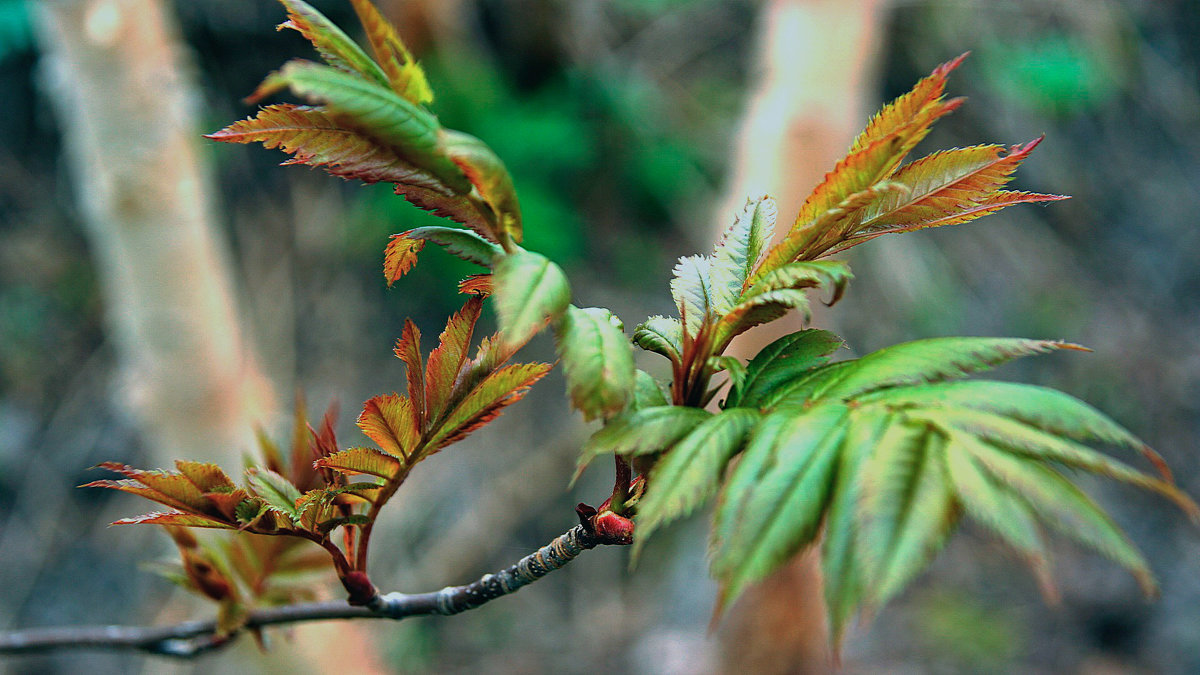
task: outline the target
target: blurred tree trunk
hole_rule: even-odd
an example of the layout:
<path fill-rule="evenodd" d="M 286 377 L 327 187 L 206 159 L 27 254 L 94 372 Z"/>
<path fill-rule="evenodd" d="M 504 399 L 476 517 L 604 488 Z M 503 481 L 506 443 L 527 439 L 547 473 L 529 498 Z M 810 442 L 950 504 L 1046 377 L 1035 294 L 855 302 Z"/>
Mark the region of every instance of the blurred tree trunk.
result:
<path fill-rule="evenodd" d="M 198 155 L 199 131 L 192 112 L 199 96 L 189 77 L 173 16 L 163 0 L 45 0 L 38 4 L 38 27 L 48 91 L 54 101 L 80 209 L 106 299 L 109 329 L 122 363 L 123 391 L 151 449 L 150 465 L 170 466 L 176 457 L 232 464 L 255 447 L 254 427 L 269 423 L 277 402 L 241 323 L 227 246 L 213 216 L 211 190 Z M 302 626 L 289 660 L 294 672 L 383 672 L 360 626 Z M 227 667 L 243 667 L 259 658 L 246 651 L 224 658 Z M 167 612 L 196 610 L 193 603 Z"/>
<path fill-rule="evenodd" d="M 232 462 L 252 447 L 254 425 L 265 423 L 274 406 L 271 389 L 241 328 L 224 242 L 213 223 L 209 186 L 197 160 L 198 131 L 191 111 L 198 95 L 180 67 L 182 59 L 170 15 L 159 0 L 47 0 L 37 4 L 45 83 L 56 108 L 80 210 L 106 300 L 109 330 L 122 363 L 122 393 L 141 427 L 155 463 L 166 465 L 175 458 Z"/>
<path fill-rule="evenodd" d="M 787 231 L 804 198 L 843 155 L 868 115 L 885 0 L 769 0 L 760 16 L 757 65 L 758 74 L 738 136 L 726 195 L 717 211 L 716 233 L 724 229 L 748 197 L 769 193 L 779 202 L 779 233 Z M 719 631 L 725 672 L 779 673 L 822 673 L 832 669 L 819 570 L 819 557 L 812 550 L 749 591 L 727 612 Z M 731 353 L 745 358 L 773 340 L 801 328 L 799 317 L 793 316 L 746 335 L 734 343 Z M 818 318 L 825 328 L 830 322 Z"/>

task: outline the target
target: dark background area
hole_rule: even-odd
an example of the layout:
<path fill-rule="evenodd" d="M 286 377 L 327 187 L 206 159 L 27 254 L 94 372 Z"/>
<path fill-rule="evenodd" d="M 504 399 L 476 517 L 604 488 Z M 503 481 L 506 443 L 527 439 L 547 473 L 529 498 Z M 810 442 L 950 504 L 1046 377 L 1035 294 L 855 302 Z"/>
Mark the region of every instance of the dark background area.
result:
<path fill-rule="evenodd" d="M 1072 195 L 1066 203 L 1017 207 L 968 226 L 872 242 L 850 256 L 856 275 L 845 300 L 825 316 L 859 353 L 904 340 L 952 334 L 1059 338 L 1088 345 L 1096 353 L 1047 356 L 1001 370 L 1001 376 L 1061 388 L 1108 412 L 1162 453 L 1189 494 L 1200 495 L 1200 119 L 1200 4 L 1184 1 L 1029 2 L 897 2 L 889 11 L 877 88 L 880 103 L 905 91 L 933 66 L 969 49 L 974 54 L 952 78 L 951 94 L 969 96 L 969 104 L 939 124 L 922 149 L 1048 138 L 1021 170 L 1016 188 Z M 668 280 L 673 259 L 705 245 L 750 74 L 755 3 L 747 0 L 471 1 L 460 41 L 414 41 L 439 97 L 434 107 L 445 125 L 481 136 L 509 163 L 525 212 L 526 244 L 567 267 L 579 305 L 611 306 L 629 326 L 669 308 Z M 105 337 L 102 299 L 61 155 L 59 125 L 40 90 L 38 56 L 25 1 L 0 1 L 0 419 L 0 627 L 153 621 L 170 597 L 170 585 L 137 566 L 171 553 L 166 538 L 148 528 L 106 529 L 105 523 L 145 508 L 131 496 L 72 487 L 96 478 L 87 468 L 107 459 L 137 464 L 144 454 L 135 428 L 113 399 L 114 354 Z M 1015 558 L 975 529 L 966 528 L 909 591 L 848 639 L 846 672 L 1200 672 L 1200 536 L 1168 504 L 1135 491 L 1084 480 L 1146 554 L 1162 584 L 1162 598 L 1148 603 L 1121 569 L 1059 540 L 1052 547 L 1063 603 L 1049 608 Z M 401 386 L 402 371 L 388 348 L 408 315 L 432 336 L 459 301 L 445 280 L 473 271 L 431 247 L 403 284 L 388 291 L 378 271 L 387 235 L 433 221 L 380 186 L 361 187 L 300 167 L 277 168 L 281 155 L 258 148 L 205 146 L 219 192 L 221 222 L 231 246 L 248 317 L 273 378 L 304 393 L 314 408 L 341 401 L 341 436 L 351 438 L 357 401 Z M 714 591 L 704 569 L 704 516 L 665 531 L 632 574 L 621 551 L 598 551 L 534 587 L 467 616 L 368 626 L 387 662 L 399 672 L 690 672 L 712 662 L 707 626 Z M 596 470 L 568 492 L 574 450 L 589 431 L 565 405 L 561 380 L 550 378 L 488 431 L 435 459 L 399 503 L 378 556 L 381 586 L 414 591 L 461 583 L 514 560 L 571 525 L 573 503 L 603 494 L 606 477 Z M 272 67 L 311 51 L 298 34 L 274 31 L 283 11 L 267 0 L 202 0 L 174 3 L 199 85 L 204 132 L 253 112 L 240 101 Z M 162 664 L 128 656 L 61 655 L 8 660 L 12 672 L 123 672 Z M 293 321 L 280 323 L 266 277 L 284 260 Z M 313 2 L 343 27 L 355 25 L 347 4 Z M 249 642 L 199 671 L 252 657 Z M 552 359 L 548 342 L 533 349 Z"/>

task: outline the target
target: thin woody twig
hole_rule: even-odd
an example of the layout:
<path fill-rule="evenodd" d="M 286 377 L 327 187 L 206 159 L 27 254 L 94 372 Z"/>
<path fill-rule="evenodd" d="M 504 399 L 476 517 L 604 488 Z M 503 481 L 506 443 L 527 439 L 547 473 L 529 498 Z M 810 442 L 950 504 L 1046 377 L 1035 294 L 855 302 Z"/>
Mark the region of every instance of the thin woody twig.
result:
<path fill-rule="evenodd" d="M 418 594 L 390 593 L 376 596 L 365 606 L 351 606 L 342 601 L 303 603 L 254 611 L 236 634 L 217 636 L 216 620 L 193 621 L 167 626 L 136 627 L 120 626 L 84 626 L 41 628 L 0 633 L 0 654 L 20 654 L 66 649 L 136 650 L 156 655 L 189 659 L 230 644 L 241 631 L 276 625 L 327 620 L 360 619 L 400 619 L 423 615 L 451 615 L 476 608 L 492 600 L 514 592 L 551 572 L 564 566 L 584 551 L 600 545 L 617 545 L 625 542 L 605 539 L 578 524 L 539 550 L 496 574 L 488 574 L 471 584 L 443 588 L 438 591 Z"/>

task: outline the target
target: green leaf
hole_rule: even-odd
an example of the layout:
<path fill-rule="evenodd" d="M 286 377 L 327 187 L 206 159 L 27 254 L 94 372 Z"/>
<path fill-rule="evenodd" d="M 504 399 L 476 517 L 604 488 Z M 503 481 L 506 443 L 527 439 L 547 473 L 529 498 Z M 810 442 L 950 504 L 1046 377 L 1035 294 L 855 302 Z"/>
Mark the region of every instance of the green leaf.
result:
<path fill-rule="evenodd" d="M 631 398 L 629 402 L 628 411 L 633 412 L 651 407 L 671 405 L 658 381 L 648 373 L 639 369 L 635 369 L 635 383 Z"/>
<path fill-rule="evenodd" d="M 746 409 L 727 410 L 710 417 L 696 426 L 667 452 L 655 466 L 648 480 L 646 492 L 639 502 L 637 520 L 638 536 L 634 542 L 633 557 L 636 560 L 644 543 L 655 530 L 672 521 L 690 514 L 708 500 L 717 491 L 729 460 L 742 448 L 749 433 L 762 416 L 757 411 Z"/>
<path fill-rule="evenodd" d="M 668 405 L 646 408 L 621 414 L 591 436 L 582 448 L 578 462 L 579 472 L 594 458 L 603 454 L 634 456 L 661 452 L 667 450 L 713 414 L 694 407 Z"/>
<path fill-rule="evenodd" d="M 389 89 L 332 67 L 301 61 L 291 61 L 264 82 L 266 89 L 288 86 L 298 95 L 313 102 L 325 104 L 327 110 L 395 150 L 399 157 L 431 175 L 456 194 L 465 194 L 471 190 L 472 184 L 454 162 L 445 155 L 440 143 L 440 126 L 432 114 Z"/>
<path fill-rule="evenodd" d="M 715 340 L 716 344 L 724 346 L 734 337 L 756 326 L 767 323 L 783 317 L 792 310 L 800 310 L 806 323 L 810 318 L 808 297 L 804 290 L 782 289 L 754 295 L 739 304 L 721 318 L 717 326 Z"/>
<path fill-rule="evenodd" d="M 852 412 L 843 451 L 836 466 L 821 553 L 823 587 L 832 641 L 836 648 L 840 645 L 846 625 L 857 610 L 866 589 L 859 558 L 859 503 L 861 499 L 863 467 L 894 420 L 885 411 L 869 408 L 860 408 Z"/>
<path fill-rule="evenodd" d="M 972 373 L 988 369 L 1017 358 L 1060 349 L 1082 349 L 1076 345 L 1056 341 L 1004 338 L 947 337 L 913 341 L 878 350 L 861 358 L 826 382 L 816 395 L 823 398 L 847 399 L 889 387 L 917 384 L 959 378 Z"/>
<path fill-rule="evenodd" d="M 522 220 L 516 192 L 510 174 L 502 161 L 488 145 L 471 135 L 453 130 L 442 130 L 441 143 L 447 155 L 469 179 L 490 209 L 498 226 L 497 240 L 502 232 L 518 244 L 522 239 Z"/>
<path fill-rule="evenodd" d="M 714 306 L 712 282 L 712 260 L 704 256 L 689 256 L 681 258 L 674 269 L 674 276 L 670 284 L 671 291 L 687 334 L 693 337 L 698 336 L 703 326 L 714 316 Z"/>
<path fill-rule="evenodd" d="M 950 443 L 955 450 L 968 453 L 1009 489 L 1020 495 L 1031 504 L 1042 521 L 1051 527 L 1093 549 L 1129 570 L 1138 581 L 1146 595 L 1156 595 L 1157 586 L 1147 563 L 1118 527 L 1092 500 L 1058 472 L 1040 463 L 1027 461 L 964 434 L 952 434 Z"/>
<path fill-rule="evenodd" d="M 279 0 L 288 11 L 288 20 L 278 28 L 291 28 L 299 32 L 310 41 L 324 60 L 330 65 L 352 73 L 356 73 L 382 85 L 388 84 L 388 78 L 380 67 L 350 38 L 339 28 L 318 11 L 302 0 Z"/>
<path fill-rule="evenodd" d="M 504 257 L 496 264 L 494 278 L 496 306 L 503 340 L 507 345 L 520 345 L 525 343 L 545 325 L 547 319 L 557 320 L 565 311 L 570 301 L 570 288 L 565 275 L 559 267 L 541 255 L 523 250 Z"/>
<path fill-rule="evenodd" d="M 664 355 L 677 365 L 681 363 L 682 341 L 682 326 L 678 319 L 660 316 L 652 316 L 636 327 L 633 336 L 633 342 L 643 349 Z"/>
<path fill-rule="evenodd" d="M 868 596 L 872 605 L 881 605 L 893 596 L 924 567 L 940 549 L 957 520 L 957 513 L 942 462 L 945 439 L 923 425 L 892 424 L 880 439 L 874 453 L 863 468 L 862 491 L 860 502 L 861 535 L 860 539 L 861 568 L 869 582 Z"/>
<path fill-rule="evenodd" d="M 572 404 L 583 413 L 585 420 L 611 417 L 623 411 L 634 391 L 635 371 L 631 347 L 620 326 L 620 322 L 608 309 L 594 308 L 581 309 L 569 305 L 556 331 L 558 355 L 562 362 Z"/>
<path fill-rule="evenodd" d="M 883 390 L 856 398 L 862 404 L 881 402 L 893 407 L 957 407 L 989 412 L 1011 418 L 1055 435 L 1082 441 L 1094 440 L 1121 446 L 1141 449 L 1145 445 L 1128 431 L 1088 404 L 1060 391 L 1033 385 L 983 380 L 944 382 Z"/>
<path fill-rule="evenodd" d="M 315 463 L 318 467 L 331 469 L 346 474 L 363 474 L 375 476 L 389 481 L 405 469 L 406 463 L 394 456 L 373 448 L 363 447 L 353 447 L 318 459 Z"/>
<path fill-rule="evenodd" d="M 826 508 L 843 439 L 846 434 L 847 407 L 835 404 L 827 404 L 804 410 L 781 410 L 765 416 L 747 444 L 741 459 L 726 482 L 714 525 L 715 551 L 711 568 L 722 583 L 721 606 L 727 606 L 749 584 L 773 572 L 816 537 Z"/>
<path fill-rule="evenodd" d="M 771 237 L 777 212 L 775 202 L 768 197 L 764 196 L 756 200 L 748 200 L 746 205 L 733 224 L 725 231 L 715 247 L 712 259 L 714 306 L 716 313 L 723 314 L 732 308 L 745 289 L 747 280 L 756 265 Z"/>
<path fill-rule="evenodd" d="M 957 432 L 969 435 L 996 446 L 1043 461 L 1053 462 L 1104 476 L 1158 493 L 1172 500 L 1194 520 L 1200 519 L 1200 509 L 1180 490 L 1172 484 L 1155 478 L 1073 441 L 1055 436 L 1016 421 L 990 413 L 961 408 L 940 408 L 925 410 L 911 410 L 906 413 L 911 418 L 924 420 L 952 434 Z"/>
<path fill-rule="evenodd" d="M 1031 567 L 1040 585 L 1047 594 L 1053 593 L 1048 561 L 1042 537 L 1035 515 L 1028 504 L 1000 483 L 971 455 L 952 445 L 943 453 L 946 475 L 954 489 L 958 501 L 972 518 L 982 524 L 1015 550 Z"/>
<path fill-rule="evenodd" d="M 349 516 L 335 518 L 318 523 L 316 528 L 319 533 L 323 534 L 327 534 L 337 527 L 360 526 L 369 524 L 373 522 L 371 518 L 362 514 L 353 514 Z"/>
<path fill-rule="evenodd" d="M 272 509 L 290 518 L 295 522 L 299 515 L 296 505 L 301 496 L 300 490 L 283 476 L 272 471 L 258 467 L 252 467 L 246 470 L 247 484 L 254 494 L 263 500 Z"/>
<path fill-rule="evenodd" d="M 472 232 L 450 227 L 431 226 L 413 229 L 403 234 L 408 239 L 430 241 L 443 247 L 449 253 L 465 261 L 491 268 L 499 257 L 503 255 L 503 250 L 495 244 Z"/>
<path fill-rule="evenodd" d="M 726 404 L 727 408 L 736 406 L 757 407 L 781 387 L 793 381 L 826 362 L 833 353 L 844 346 L 844 341 L 838 336 L 826 331 L 811 329 L 783 336 L 766 346 L 747 364 L 745 377 L 740 386 L 733 387 Z"/>

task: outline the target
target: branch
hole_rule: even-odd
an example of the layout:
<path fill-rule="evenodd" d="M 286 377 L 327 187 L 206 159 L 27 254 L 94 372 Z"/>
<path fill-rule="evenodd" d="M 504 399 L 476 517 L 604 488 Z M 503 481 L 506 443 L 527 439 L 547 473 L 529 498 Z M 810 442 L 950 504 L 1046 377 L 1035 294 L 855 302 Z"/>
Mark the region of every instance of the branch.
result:
<path fill-rule="evenodd" d="M 619 545 L 629 542 L 600 536 L 581 525 L 577 525 L 539 550 L 496 574 L 488 574 L 468 585 L 447 587 L 438 591 L 411 595 L 396 592 L 375 596 L 366 606 L 356 607 L 341 601 L 306 603 L 255 610 L 235 634 L 217 635 L 216 620 L 194 621 L 159 627 L 92 626 L 41 628 L 0 633 L 0 654 L 34 653 L 62 649 L 130 649 L 163 656 L 189 658 L 229 645 L 240 632 L 275 625 L 338 619 L 400 619 L 423 615 L 451 615 L 476 608 L 492 600 L 511 593 L 564 566 L 584 551 L 600 545 Z"/>

